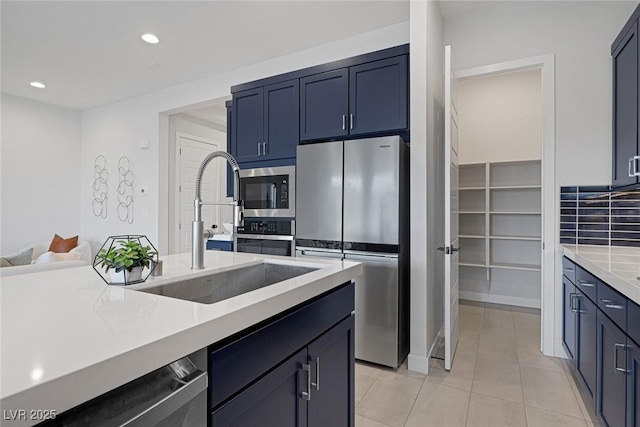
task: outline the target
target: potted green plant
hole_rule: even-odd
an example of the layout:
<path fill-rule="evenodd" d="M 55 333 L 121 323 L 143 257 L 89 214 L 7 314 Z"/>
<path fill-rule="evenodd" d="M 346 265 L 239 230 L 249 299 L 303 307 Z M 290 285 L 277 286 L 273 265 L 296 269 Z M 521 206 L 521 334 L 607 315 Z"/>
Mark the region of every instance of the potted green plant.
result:
<path fill-rule="evenodd" d="M 157 254 L 150 246 L 143 246 L 139 239 L 123 239 L 114 241 L 114 244 L 107 249 L 102 249 L 98 254 L 97 258 L 102 268 L 107 272 L 111 270 L 111 283 L 133 283 L 141 280 L 142 276 L 142 272 L 145 267 L 149 268 L 151 262 Z"/>

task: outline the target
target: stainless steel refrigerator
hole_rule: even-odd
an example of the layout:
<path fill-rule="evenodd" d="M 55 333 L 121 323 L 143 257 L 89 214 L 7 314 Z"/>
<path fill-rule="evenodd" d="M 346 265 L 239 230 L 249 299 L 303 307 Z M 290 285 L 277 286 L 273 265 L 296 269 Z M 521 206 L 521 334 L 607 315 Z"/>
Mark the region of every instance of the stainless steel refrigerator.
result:
<path fill-rule="evenodd" d="M 409 177 L 408 144 L 398 136 L 298 145 L 297 157 L 296 222 L 296 256 L 328 257 L 363 262 L 364 274 L 356 279 L 356 310 L 355 355 L 357 359 L 397 368 L 409 352 Z"/>

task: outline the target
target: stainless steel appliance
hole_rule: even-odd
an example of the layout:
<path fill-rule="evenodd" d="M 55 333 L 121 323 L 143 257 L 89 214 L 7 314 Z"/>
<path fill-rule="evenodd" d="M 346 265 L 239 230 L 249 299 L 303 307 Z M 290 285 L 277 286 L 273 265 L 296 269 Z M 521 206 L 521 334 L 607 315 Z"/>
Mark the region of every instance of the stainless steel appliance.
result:
<path fill-rule="evenodd" d="M 296 166 L 283 166 L 279 167 L 240 170 L 240 191 L 244 204 L 244 217 L 268 217 L 295 218 L 295 197 L 296 191 L 295 180 Z"/>
<path fill-rule="evenodd" d="M 208 418 L 207 409 L 207 385 L 208 381 L 206 369 L 207 357 L 207 349 L 203 349 L 169 365 L 165 366 L 60 415 L 45 424 L 49 427 L 64 427 L 87 426 L 107 427 L 114 426 L 139 427 L 153 426 L 166 427 L 206 427 Z"/>
<path fill-rule="evenodd" d="M 296 256 L 318 256 L 358 261 L 364 263 L 364 274 L 356 280 L 356 358 L 362 360 L 397 368 L 409 352 L 409 179 L 408 145 L 398 136 L 386 137 L 321 143 L 299 146 L 297 154 L 297 205 Z"/>
<path fill-rule="evenodd" d="M 235 251 L 260 254 L 291 256 L 295 256 L 295 243 L 294 239 L 295 227 L 295 221 L 289 220 L 279 220 L 259 218 L 246 218 L 244 222 L 244 227 L 240 228 L 234 236 L 234 245 Z"/>

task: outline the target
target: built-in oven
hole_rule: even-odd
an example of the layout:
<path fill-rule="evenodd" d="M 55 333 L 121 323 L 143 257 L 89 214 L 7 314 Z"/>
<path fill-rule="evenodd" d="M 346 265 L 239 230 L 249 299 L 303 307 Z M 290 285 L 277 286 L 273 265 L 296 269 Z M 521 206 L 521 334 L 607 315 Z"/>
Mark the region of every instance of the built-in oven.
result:
<path fill-rule="evenodd" d="M 234 247 L 237 252 L 286 256 L 295 256 L 295 221 L 291 220 L 257 219 L 255 218 L 245 218 L 244 225 L 234 236 Z"/>
<path fill-rule="evenodd" d="M 250 169 L 240 170 L 240 194 L 244 204 L 244 216 L 268 218 L 274 217 L 283 218 L 295 218 L 295 166 L 283 166 L 279 167 Z"/>

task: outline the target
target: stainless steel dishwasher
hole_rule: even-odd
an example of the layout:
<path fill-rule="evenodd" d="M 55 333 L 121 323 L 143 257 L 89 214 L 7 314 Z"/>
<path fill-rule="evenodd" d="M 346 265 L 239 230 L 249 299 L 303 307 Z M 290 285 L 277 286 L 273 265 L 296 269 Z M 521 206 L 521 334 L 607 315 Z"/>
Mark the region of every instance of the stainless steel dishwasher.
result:
<path fill-rule="evenodd" d="M 53 426 L 76 427 L 113 427 L 117 426 L 138 427 L 160 426 L 165 427 L 207 427 L 207 391 L 206 348 L 199 351 L 141 377 L 75 408 L 67 411 L 42 426 Z"/>

